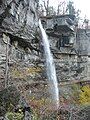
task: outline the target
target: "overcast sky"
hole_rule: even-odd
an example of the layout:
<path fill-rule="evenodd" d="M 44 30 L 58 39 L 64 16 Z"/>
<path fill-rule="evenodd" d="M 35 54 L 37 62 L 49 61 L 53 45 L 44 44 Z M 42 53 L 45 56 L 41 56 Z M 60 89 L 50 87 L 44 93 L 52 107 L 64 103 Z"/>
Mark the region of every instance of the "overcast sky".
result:
<path fill-rule="evenodd" d="M 81 10 L 81 17 L 84 18 L 86 14 L 86 16 L 89 20 L 90 18 L 90 0 L 71 0 L 74 1 L 75 5 L 75 9 L 76 8 Z M 50 0 L 50 5 L 52 5 L 56 8 L 58 4 L 59 3 L 63 1 L 70 1 L 68 0 Z M 40 0 L 42 1 L 44 0 Z"/>
<path fill-rule="evenodd" d="M 90 0 L 73 0 L 75 4 L 76 8 L 81 10 L 81 16 L 84 17 L 85 17 L 85 14 L 87 18 L 90 19 Z"/>

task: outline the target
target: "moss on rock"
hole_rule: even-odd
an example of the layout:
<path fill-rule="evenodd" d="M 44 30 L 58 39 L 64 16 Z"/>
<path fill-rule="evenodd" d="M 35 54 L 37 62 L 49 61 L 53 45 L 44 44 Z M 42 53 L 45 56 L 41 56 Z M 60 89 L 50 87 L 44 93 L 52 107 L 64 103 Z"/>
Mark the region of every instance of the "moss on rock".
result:
<path fill-rule="evenodd" d="M 4 116 L 5 115 L 7 111 L 12 111 L 18 103 L 20 98 L 20 94 L 16 88 L 15 86 L 11 86 L 1 91 L 0 92 L 0 116 Z"/>

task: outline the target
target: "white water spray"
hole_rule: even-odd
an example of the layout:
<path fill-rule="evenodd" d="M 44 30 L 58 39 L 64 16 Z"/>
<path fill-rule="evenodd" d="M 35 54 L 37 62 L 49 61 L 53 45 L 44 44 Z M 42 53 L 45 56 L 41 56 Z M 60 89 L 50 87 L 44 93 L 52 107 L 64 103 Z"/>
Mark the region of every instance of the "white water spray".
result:
<path fill-rule="evenodd" d="M 52 55 L 50 49 L 48 38 L 45 31 L 42 26 L 40 19 L 39 21 L 39 25 L 41 32 L 43 41 L 44 49 L 45 54 L 46 62 L 47 75 L 50 89 L 52 100 L 56 108 L 58 109 L 59 105 L 59 93 L 57 80 L 56 76 L 56 72 L 54 63 Z"/>

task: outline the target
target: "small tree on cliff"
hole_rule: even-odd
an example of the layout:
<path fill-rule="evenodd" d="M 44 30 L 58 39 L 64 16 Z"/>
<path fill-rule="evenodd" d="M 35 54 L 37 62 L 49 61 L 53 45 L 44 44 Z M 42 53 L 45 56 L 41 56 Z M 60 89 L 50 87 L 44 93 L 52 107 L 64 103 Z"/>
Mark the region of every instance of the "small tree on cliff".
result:
<path fill-rule="evenodd" d="M 78 23 L 80 19 L 80 15 L 81 11 L 78 9 L 77 11 L 74 6 L 74 2 L 70 1 L 69 1 L 68 5 L 67 3 L 66 14 L 68 12 L 69 15 L 75 15 L 76 19 L 77 24 Z"/>
<path fill-rule="evenodd" d="M 66 11 L 69 11 L 67 12 L 71 15 L 75 15 L 75 11 L 74 4 L 72 1 L 68 1 L 70 2 L 68 3 Z"/>

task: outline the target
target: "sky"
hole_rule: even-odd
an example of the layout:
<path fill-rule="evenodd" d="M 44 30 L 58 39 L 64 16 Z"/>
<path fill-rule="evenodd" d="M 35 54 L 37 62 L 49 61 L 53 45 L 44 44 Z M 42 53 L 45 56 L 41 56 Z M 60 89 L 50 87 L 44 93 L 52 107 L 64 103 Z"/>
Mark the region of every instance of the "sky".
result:
<path fill-rule="evenodd" d="M 75 6 L 76 8 L 81 10 L 81 17 L 83 17 L 83 19 L 86 15 L 86 19 L 87 17 L 90 21 L 90 0 L 73 0 L 75 4 Z"/>
<path fill-rule="evenodd" d="M 81 18 L 83 18 L 84 19 L 86 15 L 86 18 L 90 20 L 90 0 L 71 0 L 74 2 L 75 6 L 76 9 L 80 9 L 81 11 L 81 16 L 80 14 Z M 68 2 L 70 0 L 50 0 L 50 5 L 55 7 L 56 8 L 58 4 L 59 3 L 64 1 Z"/>

